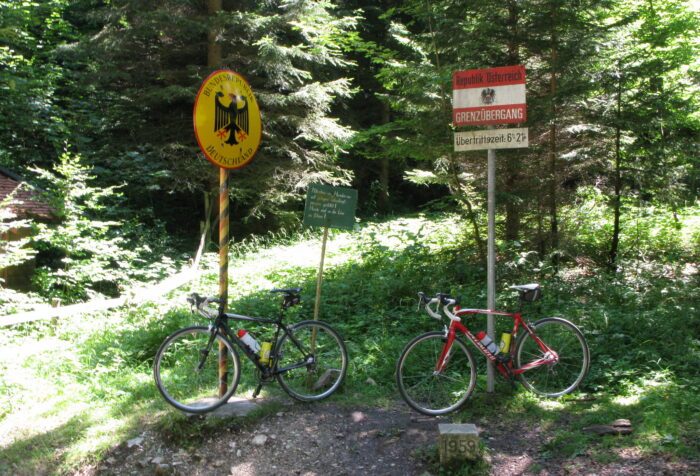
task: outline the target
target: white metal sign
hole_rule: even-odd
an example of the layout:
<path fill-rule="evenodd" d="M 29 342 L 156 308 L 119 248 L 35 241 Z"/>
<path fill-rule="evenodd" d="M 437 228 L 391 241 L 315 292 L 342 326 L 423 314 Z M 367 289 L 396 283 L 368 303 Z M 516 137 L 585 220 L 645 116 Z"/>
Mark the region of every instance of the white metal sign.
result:
<path fill-rule="evenodd" d="M 526 121 L 525 94 L 525 70 L 523 65 L 512 66 L 454 72 L 453 78 L 453 122 L 455 126 L 518 123 Z"/>
<path fill-rule="evenodd" d="M 495 129 L 475 131 L 454 132 L 454 148 L 455 152 L 490 149 L 504 149 L 528 147 L 528 128 L 513 128 L 509 129 Z"/>

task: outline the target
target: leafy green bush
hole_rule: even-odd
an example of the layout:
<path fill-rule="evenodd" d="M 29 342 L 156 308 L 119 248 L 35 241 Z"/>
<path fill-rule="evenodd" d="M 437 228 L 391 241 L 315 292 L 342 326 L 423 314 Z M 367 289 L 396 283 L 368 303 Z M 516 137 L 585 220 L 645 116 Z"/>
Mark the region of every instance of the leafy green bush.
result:
<path fill-rule="evenodd" d="M 165 254 L 172 251 L 162 246 L 152 249 L 151 243 L 167 243 L 163 235 L 154 235 L 157 226 L 145 233 L 144 226 L 134 222 L 126 223 L 118 217 L 125 212 L 119 208 L 119 194 L 116 187 L 101 188 L 92 184 L 91 168 L 84 165 L 80 156 L 64 152 L 54 170 L 33 169 L 47 190 L 46 197 L 60 221 L 56 224 L 35 224 L 38 232 L 32 239 L 32 247 L 38 251 L 36 276 L 34 282 L 39 293 L 48 297 L 61 297 L 66 303 L 105 296 L 118 296 L 134 279 L 151 280 L 172 273 L 175 268 L 174 261 Z"/>

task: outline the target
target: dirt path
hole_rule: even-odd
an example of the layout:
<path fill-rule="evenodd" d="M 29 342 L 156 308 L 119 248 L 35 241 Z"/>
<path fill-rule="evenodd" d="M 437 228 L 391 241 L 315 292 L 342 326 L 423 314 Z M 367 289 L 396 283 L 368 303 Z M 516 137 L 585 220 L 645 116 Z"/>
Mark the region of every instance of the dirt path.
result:
<path fill-rule="evenodd" d="M 449 418 L 429 418 L 410 411 L 399 402 L 390 409 L 349 408 L 333 403 L 283 405 L 252 424 L 242 425 L 237 420 L 221 420 L 222 431 L 202 437 L 186 448 L 151 429 L 117 447 L 96 466 L 81 468 L 75 475 L 127 475 L 288 476 L 353 476 L 357 475 L 418 476 L 438 474 L 431 462 L 439 423 L 452 422 Z M 536 426 L 510 422 L 506 425 L 488 421 L 476 421 L 480 436 L 488 448 L 486 457 L 490 464 L 489 474 L 502 476 L 519 475 L 578 475 L 599 476 L 672 474 L 677 475 L 700 474 L 700 466 L 695 462 L 666 460 L 660 457 L 644 456 L 633 450 L 613 451 L 605 463 L 583 455 L 569 460 L 554 459 L 541 450 L 550 435 Z"/>

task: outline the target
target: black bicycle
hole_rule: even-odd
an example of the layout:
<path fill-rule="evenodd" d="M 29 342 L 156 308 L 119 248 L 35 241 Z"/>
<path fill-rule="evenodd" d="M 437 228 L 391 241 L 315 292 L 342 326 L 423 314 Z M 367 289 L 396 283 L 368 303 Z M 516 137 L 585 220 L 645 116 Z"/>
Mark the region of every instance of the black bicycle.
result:
<path fill-rule="evenodd" d="M 167 402 L 180 410 L 190 413 L 206 413 L 224 404 L 234 393 L 239 382 L 241 365 L 237 347 L 256 367 L 258 385 L 253 394 L 253 398 L 257 397 L 263 385 L 275 378 L 283 389 L 295 399 L 306 402 L 323 399 L 337 390 L 344 380 L 348 363 L 347 351 L 342 338 L 329 324 L 315 320 L 307 320 L 288 326 L 283 322 L 287 309 L 300 303 L 300 288 L 271 290 L 282 295 L 281 309 L 277 318 L 260 318 L 223 312 L 223 304 L 220 299 L 192 294 L 188 298 L 195 312 L 211 320 L 210 326 L 192 326 L 181 329 L 167 337 L 155 355 L 154 374 L 156 386 Z M 264 343 L 259 349 L 254 342 L 252 347 L 246 344 L 247 336 L 240 337 L 229 328 L 229 320 L 245 321 L 275 325 L 273 341 Z M 211 309 L 210 304 L 218 304 L 218 310 Z"/>

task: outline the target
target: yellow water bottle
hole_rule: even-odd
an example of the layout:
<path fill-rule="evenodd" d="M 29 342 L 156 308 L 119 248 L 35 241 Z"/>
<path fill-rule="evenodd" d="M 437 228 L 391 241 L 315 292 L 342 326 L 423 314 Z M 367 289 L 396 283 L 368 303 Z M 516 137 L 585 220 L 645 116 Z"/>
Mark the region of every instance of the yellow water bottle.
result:
<path fill-rule="evenodd" d="M 270 363 L 270 355 L 272 344 L 269 342 L 262 342 L 261 348 L 260 351 L 260 361 L 262 364 L 266 364 L 266 365 Z"/>
<path fill-rule="evenodd" d="M 500 350 L 501 353 L 508 353 L 510 350 L 511 334 L 508 332 L 504 332 L 501 337 Z"/>

